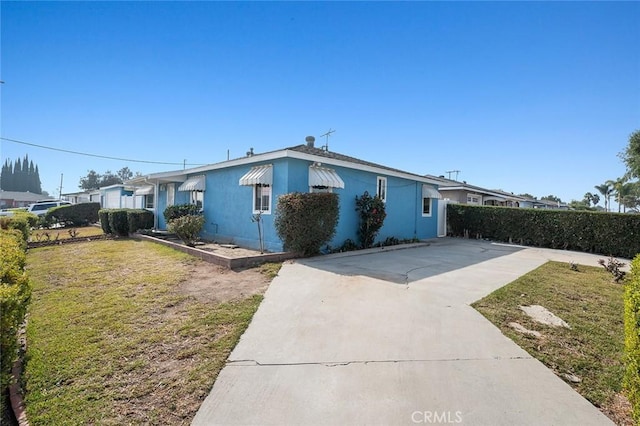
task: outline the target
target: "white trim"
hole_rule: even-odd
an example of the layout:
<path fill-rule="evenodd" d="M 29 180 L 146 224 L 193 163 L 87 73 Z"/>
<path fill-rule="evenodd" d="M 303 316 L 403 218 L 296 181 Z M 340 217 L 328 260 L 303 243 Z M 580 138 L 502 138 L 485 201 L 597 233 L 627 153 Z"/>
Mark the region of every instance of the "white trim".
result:
<path fill-rule="evenodd" d="M 361 164 L 349 161 L 339 160 L 317 155 L 304 153 L 288 149 L 282 150 L 231 160 L 195 168 L 168 172 L 157 173 L 133 179 L 127 182 L 131 184 L 151 180 L 161 180 L 170 181 L 167 179 L 179 180 L 179 176 L 183 181 L 186 180 L 186 175 L 200 173 L 243 165 L 252 164 L 287 158 L 291 158 L 310 161 L 340 167 L 358 170 L 416 181 L 419 182 L 437 185 L 441 183 L 440 181 L 424 176 L 402 171 L 397 171 L 375 166 Z"/>
<path fill-rule="evenodd" d="M 154 193 L 154 186 L 150 185 L 141 187 L 135 189 L 134 194 L 135 195 L 140 196 L 152 194 Z"/>
<path fill-rule="evenodd" d="M 252 206 L 253 214 L 271 214 L 272 196 L 273 193 L 271 185 L 262 185 L 258 184 L 253 186 L 252 196 Z M 267 189 L 269 199 L 267 209 L 265 210 L 260 210 L 256 209 L 256 194 L 257 188 Z M 265 195 L 260 194 L 263 196 Z"/>
<path fill-rule="evenodd" d="M 423 196 L 421 206 L 420 205 L 422 217 L 431 217 L 433 212 L 433 202 L 434 198 L 428 197 Z M 429 213 L 424 213 L 424 206 L 425 200 L 429 200 Z"/>

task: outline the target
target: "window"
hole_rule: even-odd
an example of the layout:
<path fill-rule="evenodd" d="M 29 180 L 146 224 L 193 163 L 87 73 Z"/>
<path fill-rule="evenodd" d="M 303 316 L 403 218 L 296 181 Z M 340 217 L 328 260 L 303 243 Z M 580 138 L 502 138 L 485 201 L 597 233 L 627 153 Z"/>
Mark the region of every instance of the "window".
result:
<path fill-rule="evenodd" d="M 480 196 L 475 194 L 468 194 L 467 197 L 467 204 L 480 204 Z"/>
<path fill-rule="evenodd" d="M 377 177 L 377 191 L 376 195 L 384 202 L 386 202 L 387 198 L 387 181 L 386 177 Z"/>
<path fill-rule="evenodd" d="M 431 215 L 431 210 L 432 198 L 429 198 L 423 197 L 422 202 L 422 216 L 425 217 L 430 217 Z"/>
<path fill-rule="evenodd" d="M 147 194 L 149 195 L 145 195 L 145 204 L 144 204 L 146 209 L 153 209 L 154 207 L 154 195 L 152 194 Z"/>
<path fill-rule="evenodd" d="M 175 204 L 175 184 L 171 183 L 172 184 L 167 184 L 167 206 L 171 206 Z"/>
<path fill-rule="evenodd" d="M 195 204 L 199 209 L 203 209 L 203 205 L 204 191 L 191 191 L 190 196 L 190 202 L 191 204 Z"/>
<path fill-rule="evenodd" d="M 332 187 L 324 186 L 311 186 L 310 188 L 310 192 L 313 193 L 331 193 L 333 192 L 333 188 Z"/>
<path fill-rule="evenodd" d="M 262 184 L 255 184 L 254 187 L 254 194 L 253 213 L 256 214 L 258 213 L 269 214 L 271 213 L 270 208 L 271 192 L 271 186 Z"/>

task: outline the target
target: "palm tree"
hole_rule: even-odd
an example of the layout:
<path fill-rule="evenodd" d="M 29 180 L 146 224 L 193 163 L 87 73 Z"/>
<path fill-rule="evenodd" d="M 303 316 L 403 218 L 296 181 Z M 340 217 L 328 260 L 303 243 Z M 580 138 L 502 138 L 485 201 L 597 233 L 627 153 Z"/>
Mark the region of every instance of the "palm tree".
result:
<path fill-rule="evenodd" d="M 612 194 L 615 194 L 616 198 L 616 201 L 618 205 L 618 213 L 621 213 L 621 208 L 622 200 L 625 194 L 624 193 L 625 189 L 624 186 L 628 179 L 624 176 L 615 180 L 609 180 L 604 183 L 612 188 Z"/>
<path fill-rule="evenodd" d="M 598 190 L 603 196 L 605 204 L 605 211 L 609 211 L 608 207 L 609 205 L 610 198 L 613 192 L 613 190 L 612 186 L 608 183 L 610 181 L 608 181 L 601 185 L 596 185 L 594 188 Z"/>

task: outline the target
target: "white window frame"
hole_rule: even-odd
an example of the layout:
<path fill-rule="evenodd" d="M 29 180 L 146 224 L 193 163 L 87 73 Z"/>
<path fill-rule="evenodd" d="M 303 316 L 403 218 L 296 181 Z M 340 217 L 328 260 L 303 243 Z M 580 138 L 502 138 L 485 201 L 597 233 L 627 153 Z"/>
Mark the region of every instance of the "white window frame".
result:
<path fill-rule="evenodd" d="M 386 177 L 378 176 L 377 179 L 376 192 L 376 194 L 385 204 L 387 200 L 387 179 Z"/>
<path fill-rule="evenodd" d="M 204 205 L 204 191 L 199 191 L 195 190 L 197 191 L 190 191 L 190 204 L 193 204 L 197 206 L 202 210 Z"/>
<path fill-rule="evenodd" d="M 422 204 L 421 209 L 422 213 L 422 217 L 430 217 L 432 216 L 433 208 L 433 201 L 432 203 L 433 198 L 425 197 L 423 197 L 422 200 Z M 425 201 L 426 201 L 428 200 L 429 205 L 429 209 L 428 213 L 425 213 L 424 209 L 425 205 Z"/>
<path fill-rule="evenodd" d="M 252 210 L 254 214 L 271 214 L 272 192 L 272 185 L 257 184 L 253 186 Z M 257 196 L 258 188 L 260 188 L 261 202 L 259 207 L 257 204 Z M 265 195 L 268 196 L 268 203 L 266 210 L 263 203 Z M 266 194 L 263 192 L 266 191 Z"/>
<path fill-rule="evenodd" d="M 148 194 L 144 196 L 144 208 L 147 209 L 154 209 L 155 205 L 155 199 L 154 194 Z M 149 200 L 151 201 L 149 204 Z"/>

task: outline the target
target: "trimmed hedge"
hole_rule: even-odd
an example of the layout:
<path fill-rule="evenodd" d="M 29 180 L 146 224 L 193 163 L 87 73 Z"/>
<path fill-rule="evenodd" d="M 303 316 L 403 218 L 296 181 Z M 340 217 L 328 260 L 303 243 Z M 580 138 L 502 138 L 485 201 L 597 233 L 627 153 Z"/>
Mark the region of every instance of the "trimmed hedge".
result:
<path fill-rule="evenodd" d="M 16 214 L 9 216 L 0 217 L 0 229 L 7 230 L 15 229 L 21 232 L 23 240 L 28 242 L 30 235 L 31 231 L 32 223 L 37 223 L 38 219 L 36 215 L 24 213 L 26 214 Z M 33 221 L 33 217 L 35 217 L 35 222 Z"/>
<path fill-rule="evenodd" d="M 178 205 L 172 205 L 166 208 L 163 213 L 164 218 L 167 223 L 171 221 L 180 217 L 187 216 L 196 216 L 200 214 L 200 210 L 197 205 L 193 204 L 182 204 Z"/>
<path fill-rule="evenodd" d="M 46 214 L 44 219 L 46 223 L 58 223 L 65 226 L 86 226 L 98 222 L 99 218 L 100 203 L 93 202 L 91 203 L 84 203 L 60 206 L 49 210 Z"/>
<path fill-rule="evenodd" d="M 127 218 L 129 226 L 129 233 L 134 233 L 140 230 L 153 228 L 154 224 L 154 214 L 150 211 L 142 209 L 133 209 L 127 211 Z"/>
<path fill-rule="evenodd" d="M 329 193 L 291 193 L 279 196 L 276 212 L 275 225 L 278 235 L 284 243 L 285 250 L 301 253 L 305 256 L 310 256 L 318 254 L 323 244 L 331 240 L 335 234 L 339 216 L 339 200 L 337 194 Z"/>
<path fill-rule="evenodd" d="M 596 212 L 517 208 L 448 204 L 447 209 L 447 221 L 450 232 L 455 236 L 468 236 L 474 238 L 483 238 L 532 246 L 588 252 L 628 258 L 632 258 L 640 252 L 640 215 Z"/>
<path fill-rule="evenodd" d="M 627 395 L 632 406 L 632 414 L 636 424 L 640 424 L 640 256 L 636 256 L 631 264 L 631 279 L 626 283 L 625 292 L 625 344 L 626 368 L 624 384 L 627 391 Z"/>
<path fill-rule="evenodd" d="M 112 232 L 109 222 L 109 209 L 102 209 L 98 211 L 99 222 L 104 233 L 105 234 L 111 234 Z"/>
<path fill-rule="evenodd" d="M 11 369 L 17 355 L 18 345 L 18 331 L 24 319 L 31 294 L 31 288 L 28 277 L 24 269 L 26 262 L 25 246 L 26 242 L 22 238 L 22 233 L 16 230 L 0 230 L 0 284 L 0 328 L 2 332 L 0 336 L 0 407 L 3 420 L 6 411 L 10 407 L 5 407 L 6 395 L 6 390 L 12 379 Z"/>
<path fill-rule="evenodd" d="M 127 214 L 129 209 L 109 209 L 109 225 L 111 229 L 112 233 L 121 236 L 129 236 L 129 227 L 128 218 Z"/>

